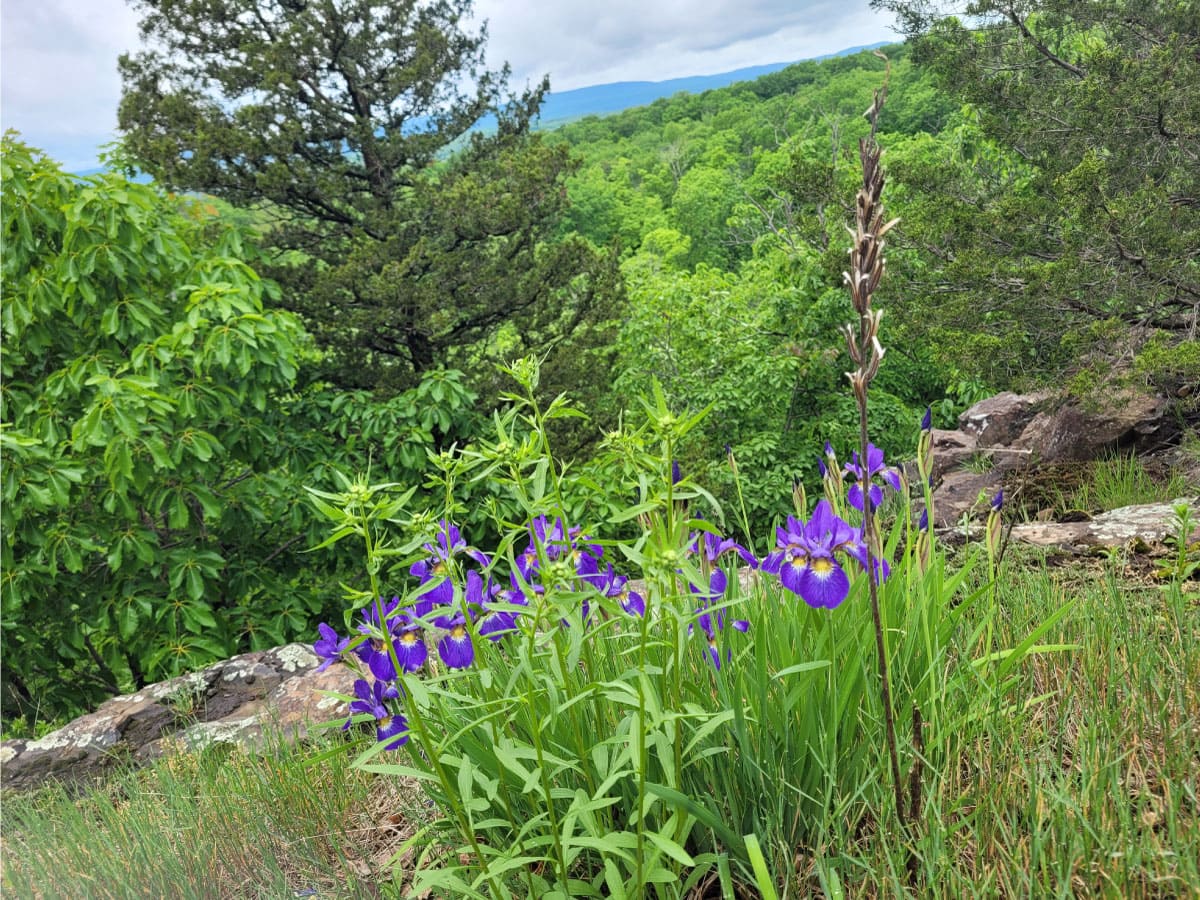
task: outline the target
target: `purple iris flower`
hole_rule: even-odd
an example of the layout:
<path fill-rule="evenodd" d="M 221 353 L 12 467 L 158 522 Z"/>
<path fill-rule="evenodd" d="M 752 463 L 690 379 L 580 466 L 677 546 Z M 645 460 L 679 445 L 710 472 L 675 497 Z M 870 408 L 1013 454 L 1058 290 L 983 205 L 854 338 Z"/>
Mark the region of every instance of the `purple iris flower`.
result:
<path fill-rule="evenodd" d="M 597 589 L 604 596 L 617 599 L 623 611 L 630 615 L 642 617 L 645 613 L 645 601 L 642 595 L 630 589 L 628 577 L 616 573 L 612 565 L 608 563 L 606 571 L 583 576 L 585 580 Z M 584 619 L 586 621 L 589 609 L 585 608 Z"/>
<path fill-rule="evenodd" d="M 705 559 L 709 564 L 716 565 L 720 557 L 729 552 L 736 552 L 746 564 L 755 569 L 759 568 L 759 561 L 751 552 L 731 538 L 724 538 L 717 534 L 705 531 L 693 534 L 688 550 L 692 553 L 702 552 Z"/>
<path fill-rule="evenodd" d="M 363 623 L 357 627 L 358 632 L 367 636 L 367 640 L 358 645 L 356 652 L 376 678 L 389 681 L 397 677 L 390 650 L 392 643 L 391 629 L 395 621 L 394 614 L 400 603 L 399 597 L 395 596 L 383 608 L 383 616 L 381 621 L 377 603 L 370 603 L 363 610 Z"/>
<path fill-rule="evenodd" d="M 314 653 L 324 661 L 316 668 L 317 673 L 323 671 L 335 662 L 340 661 L 351 640 L 350 636 L 340 640 L 337 632 L 330 626 L 323 622 L 318 625 L 320 639 L 313 644 Z"/>
<path fill-rule="evenodd" d="M 928 406 L 922 418 L 920 425 L 920 430 L 928 432 L 932 429 L 932 411 L 931 406 Z"/>
<path fill-rule="evenodd" d="M 1000 488 L 991 500 L 990 505 L 993 512 L 1001 512 L 1004 502 L 1004 493 L 1003 488 Z"/>
<path fill-rule="evenodd" d="M 722 659 L 718 645 L 719 635 L 724 630 L 727 623 L 726 617 L 726 609 L 722 607 L 714 611 L 710 609 L 713 605 L 720 604 L 723 600 L 728 580 L 722 569 L 716 568 L 711 573 L 707 591 L 699 589 L 694 585 L 688 586 L 701 602 L 701 606 L 696 609 L 698 615 L 695 623 L 706 636 L 708 644 L 707 653 L 712 664 L 719 671 L 722 665 Z M 736 630 L 744 633 L 748 631 L 750 624 L 747 620 L 729 620 L 728 624 Z M 732 650 L 727 647 L 724 660 L 727 664 L 732 659 Z M 693 626 L 689 626 L 689 635 L 693 633 Z"/>
<path fill-rule="evenodd" d="M 404 716 L 392 711 L 388 702 L 399 698 L 400 694 L 396 687 L 384 681 L 376 680 L 373 687 L 366 680 L 358 679 L 354 685 L 354 692 L 357 699 L 351 702 L 349 707 L 351 716 L 342 726 L 343 730 L 349 729 L 355 714 L 369 714 L 376 720 L 377 740 L 381 742 L 388 742 L 384 749 L 393 750 L 404 744 L 408 738 L 407 722 Z"/>
<path fill-rule="evenodd" d="M 860 530 L 849 525 L 834 515 L 828 500 L 821 499 L 806 524 L 789 515 L 786 526 L 777 529 L 778 548 L 763 561 L 762 570 L 778 575 L 784 587 L 801 597 L 807 604 L 816 608 L 834 608 L 844 601 L 849 592 L 850 579 L 833 554 L 843 552 L 857 560 L 865 569 L 867 564 L 866 549 Z M 876 577 L 887 578 L 888 570 L 885 561 L 879 559 L 876 563 Z"/>
<path fill-rule="evenodd" d="M 570 558 L 578 575 L 585 576 L 597 574 L 599 567 L 599 560 L 604 550 L 598 545 L 590 542 L 590 538 L 582 534 L 579 526 L 566 529 L 560 517 L 551 527 L 544 514 L 534 519 L 530 525 L 531 541 L 527 548 L 516 560 L 518 570 L 524 580 L 531 581 L 534 573 L 540 569 L 539 548 L 549 562 L 553 562 L 566 557 Z"/>
<path fill-rule="evenodd" d="M 869 493 L 872 509 L 878 508 L 883 502 L 883 489 L 873 481 L 876 475 L 880 475 L 885 483 L 897 491 L 903 490 L 899 472 L 895 469 L 885 465 L 883 451 L 868 442 L 866 473 L 861 465 L 857 452 L 852 453 L 852 461 L 844 465 L 844 474 L 855 475 L 856 483 L 851 486 L 848 493 L 848 499 L 851 506 L 860 511 L 864 511 L 863 482 L 869 483 Z"/>
<path fill-rule="evenodd" d="M 427 543 L 423 546 L 430 556 L 413 564 L 410 568 L 410 573 L 419 579 L 423 586 L 435 581 L 435 585 L 424 594 L 436 605 L 448 605 L 453 602 L 453 585 L 449 577 L 451 560 L 460 554 L 468 557 L 484 568 L 490 566 L 490 560 L 486 554 L 468 545 L 457 526 L 445 519 L 440 520 L 436 543 Z"/>
<path fill-rule="evenodd" d="M 465 594 L 469 606 L 478 611 L 477 633 L 495 642 L 516 629 L 517 611 L 496 607 L 514 605 L 527 606 L 528 602 L 515 576 L 510 574 L 510 588 L 503 588 L 497 584 L 489 583 L 485 586 L 482 578 L 476 572 L 468 572 Z"/>
<path fill-rule="evenodd" d="M 460 608 L 451 614 L 439 616 L 434 620 L 434 624 L 448 632 L 438 641 L 438 652 L 444 664 L 451 669 L 468 668 L 474 660 L 475 653 L 469 628 L 469 620 Z"/>
<path fill-rule="evenodd" d="M 428 650 L 424 638 L 424 628 L 420 619 L 431 611 L 432 603 L 422 596 L 414 607 L 400 612 L 392 629 L 395 636 L 393 642 L 397 660 L 405 673 L 413 673 L 421 669 L 427 660 Z"/>
<path fill-rule="evenodd" d="M 375 604 L 371 604 L 363 610 L 364 623 L 357 628 L 359 632 L 366 635 L 368 639 L 358 646 L 356 651 L 377 679 L 388 681 L 396 679 L 396 662 L 405 673 L 416 672 L 425 664 L 428 652 L 424 642 L 422 618 L 429 615 L 434 603 L 428 595 L 423 595 L 409 608 L 398 610 L 400 600 L 396 596 L 384 607 L 384 619 L 381 625 Z"/>

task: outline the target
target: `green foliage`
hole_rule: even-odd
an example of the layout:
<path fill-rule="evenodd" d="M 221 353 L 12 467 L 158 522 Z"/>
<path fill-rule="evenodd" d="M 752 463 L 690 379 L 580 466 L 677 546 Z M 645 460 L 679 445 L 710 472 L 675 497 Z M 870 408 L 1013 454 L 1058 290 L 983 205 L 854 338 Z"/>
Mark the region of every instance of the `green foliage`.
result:
<path fill-rule="evenodd" d="M 907 321 L 950 350 L 960 364 L 974 356 L 988 380 L 1009 383 L 1028 375 L 1053 376 L 1073 367 L 1080 351 L 1072 336 L 1093 321 L 1115 318 L 1124 326 L 1154 327 L 1172 345 L 1186 345 L 1190 318 L 1200 294 L 1200 269 L 1193 249 L 1200 244 L 1200 182 L 1194 144 L 1200 125 L 1200 9 L 1188 2 L 1130 0 L 1085 4 L 1061 0 L 979 0 L 967 4 L 922 0 L 874 0 L 873 5 L 897 13 L 902 30 L 912 37 L 913 60 L 968 107 L 959 126 L 932 138 L 918 138 L 892 169 L 915 203 L 897 203 L 906 225 L 901 240 L 916 252 L 899 270 L 918 305 Z M 1099 340 L 1084 349 L 1106 349 Z"/>
<path fill-rule="evenodd" d="M 635 617 L 576 577 L 573 565 L 542 561 L 554 575 L 517 610 L 519 631 L 496 643 L 475 635 L 475 665 L 455 671 L 434 665 L 427 677 L 402 677 L 410 747 L 393 757 L 372 746 L 354 765 L 377 775 L 417 779 L 441 816 L 412 839 L 420 847 L 414 886 L 464 896 L 683 896 L 706 879 L 720 879 L 730 894 L 736 881 L 791 894 L 794 848 L 819 846 L 871 814 L 894 826 L 884 807 L 882 723 L 864 575 L 859 575 L 844 606 L 835 611 L 809 609 L 766 575 L 717 598 L 709 614 L 750 620 L 746 635 L 726 627 L 709 650 L 689 584 L 707 584 L 711 564 L 687 552 L 691 530 L 712 527 L 690 517 L 687 508 L 705 495 L 690 479 L 672 482 L 668 462 L 701 419 L 674 416 L 661 392 L 645 404 L 642 448 L 631 456 L 639 485 L 633 503 L 608 516 L 609 523 L 642 522 L 634 540 L 616 546 L 643 574 L 648 615 Z M 893 675 L 893 703 L 907 716 L 916 707 L 924 718 L 915 735 L 922 766 L 940 773 L 1011 690 L 1024 657 L 1062 648 L 1037 642 L 1066 612 L 1060 609 L 1010 650 L 971 660 L 993 615 L 976 608 L 987 592 L 965 588 L 972 564 L 952 572 L 939 552 L 925 562 L 899 546 L 911 527 L 906 513 L 895 520 L 885 551 L 894 562 L 882 593 Z M 497 440 L 480 454 L 466 453 L 446 483 L 448 514 L 458 508 L 449 493 L 460 483 L 486 479 L 496 493 L 517 497 L 526 515 L 561 516 L 566 469 L 549 454 L 545 422 L 564 411 L 537 407 L 529 364 L 511 370 L 525 383 L 516 408 L 497 424 Z M 356 603 L 391 593 L 382 577 L 392 559 L 406 560 L 427 537 L 422 514 L 411 519 L 412 533 L 393 534 L 407 498 L 390 486 L 359 482 L 338 493 L 320 493 L 320 506 L 333 523 L 328 544 L 348 538 L 365 546 L 368 577 Z M 514 563 L 526 529 L 504 528 L 490 577 Z M 532 429 L 524 441 L 512 440 L 517 415 Z M 580 614 L 581 595 L 592 607 L 586 620 Z M 715 670 L 711 652 L 726 660 Z"/>
<path fill-rule="evenodd" d="M 649 393 L 652 379 L 659 382 L 673 407 L 688 413 L 710 410 L 704 422 L 677 450 L 680 466 L 716 487 L 716 495 L 725 508 L 734 504 L 734 477 L 725 448 L 730 447 L 742 473 L 742 499 L 751 522 L 764 524 L 790 510 L 792 481 L 798 479 L 819 490 L 817 463 L 820 449 L 827 439 L 845 456 L 857 440 L 857 410 L 843 391 L 845 359 L 837 350 L 843 293 L 826 287 L 815 250 L 799 260 L 774 251 L 743 265 L 735 275 L 701 265 L 694 273 L 679 272 L 666 263 L 654 247 L 644 249 L 625 264 L 631 311 L 620 333 L 617 391 L 626 396 Z M 909 445 L 921 395 L 937 391 L 929 371 L 918 362 L 881 381 L 876 399 L 877 442 L 889 452 Z M 666 237 L 660 232 L 652 236 L 659 246 Z"/>
<path fill-rule="evenodd" d="M 23 145 L 4 138 L 4 431 L 4 603 L 5 701 L 58 707 L 66 699 L 92 698 L 148 676 L 171 674 L 229 654 L 239 643 L 236 623 L 213 613 L 232 603 L 261 602 L 262 580 L 254 575 L 277 535 L 269 506 L 256 499 L 268 477 L 267 459 L 246 427 L 292 386 L 307 337 L 293 316 L 264 310 L 264 299 L 273 289 L 239 259 L 242 236 L 182 213 L 153 190 L 111 176 L 75 181 Z M 307 597 L 295 604 L 279 596 L 269 607 L 285 621 L 269 626 L 273 635 L 297 633 L 308 620 Z"/>
<path fill-rule="evenodd" d="M 508 71 L 483 68 L 484 31 L 470 32 L 471 0 L 381 5 L 363 0 L 305 4 L 194 0 L 148 0 L 138 4 L 150 49 L 119 59 L 124 88 L 119 117 L 129 155 L 161 183 L 175 189 L 200 191 L 264 211 L 270 223 L 260 240 L 278 254 L 269 273 L 285 286 L 280 302 L 301 314 L 326 353 L 321 369 L 342 388 L 400 391 L 440 366 L 490 373 L 493 354 L 594 352 L 605 344 L 605 325 L 619 307 L 620 289 L 606 255 L 578 239 L 554 235 L 567 202 L 564 181 L 574 166 L 564 146 L 551 147 L 527 132 L 549 82 L 515 97 L 505 96 Z M 559 365 L 557 375 L 587 390 L 584 372 Z M 496 118 L 491 134 L 470 130 L 488 115 Z"/>
<path fill-rule="evenodd" d="M 458 372 L 434 370 L 409 391 L 381 400 L 363 392 L 338 393 L 317 382 L 297 389 L 298 366 L 312 358 L 308 338 L 293 315 L 264 308 L 274 287 L 238 257 L 248 251 L 241 232 L 218 225 L 199 203 L 171 201 L 150 188 L 112 176 L 74 180 L 23 144 L 4 139 L 4 233 L 3 484 L 3 697 L 6 720 L 24 715 L 28 730 L 39 720 L 78 711 L 121 689 L 133 689 L 233 654 L 308 636 L 315 618 L 337 597 L 337 563 L 316 569 L 303 551 L 319 540 L 319 524 L 301 496 L 301 483 L 373 464 L 418 486 L 429 466 L 428 451 L 461 439 L 472 428 L 474 397 Z"/>
<path fill-rule="evenodd" d="M 546 138 L 565 142 L 585 159 L 585 169 L 568 181 L 572 200 L 579 205 L 564 221 L 601 246 L 617 236 L 626 255 L 637 250 L 641 240 L 667 223 L 692 240 L 685 262 L 730 270 L 751 257 L 751 248 L 764 234 L 778 234 L 792 247 L 797 237 L 826 251 L 830 235 L 840 242 L 846 181 L 853 166 L 851 149 L 866 129 L 861 106 L 877 83 L 883 64 L 869 53 L 839 59 L 799 64 L 755 81 L 697 95 L 683 94 L 601 119 L 591 118 L 562 127 Z M 900 135 L 939 128 L 954 109 L 948 97 L 935 89 L 930 75 L 913 68 L 903 47 L 888 47 L 892 59 L 895 102 L 888 107 L 884 125 Z M 834 279 L 839 279 L 843 260 L 839 251 L 826 264 Z"/>

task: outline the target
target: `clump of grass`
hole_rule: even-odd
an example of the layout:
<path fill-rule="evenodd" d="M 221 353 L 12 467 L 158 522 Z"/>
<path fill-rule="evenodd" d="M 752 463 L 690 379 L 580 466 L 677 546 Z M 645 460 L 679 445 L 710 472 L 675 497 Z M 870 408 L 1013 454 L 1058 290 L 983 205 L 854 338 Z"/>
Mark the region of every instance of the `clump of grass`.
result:
<path fill-rule="evenodd" d="M 1112 455 L 1091 463 L 1068 462 L 1040 466 L 1022 473 L 1015 496 L 1031 518 L 1036 512 L 1059 520 L 1072 515 L 1092 515 L 1126 506 L 1175 500 L 1193 494 L 1197 489 L 1182 472 L 1175 469 L 1159 471 L 1134 454 Z"/>
<path fill-rule="evenodd" d="M 377 897 L 373 881 L 412 826 L 389 818 L 408 786 L 399 779 L 378 779 L 351 767 L 346 753 L 278 746 L 260 754 L 218 745 L 201 752 L 171 754 L 145 770 L 125 773 L 79 795 L 59 786 L 5 798 L 2 885 L 6 896 L 116 898 L 153 896 L 187 898 L 304 896 L 306 891 L 324 898 Z"/>
<path fill-rule="evenodd" d="M 1092 468 L 1091 477 L 1080 484 L 1067 501 L 1071 509 L 1106 511 L 1130 505 L 1168 501 L 1186 495 L 1189 485 L 1181 474 L 1172 473 L 1167 478 L 1156 478 L 1149 472 L 1141 459 L 1131 454 L 1121 454 L 1100 460 Z"/>

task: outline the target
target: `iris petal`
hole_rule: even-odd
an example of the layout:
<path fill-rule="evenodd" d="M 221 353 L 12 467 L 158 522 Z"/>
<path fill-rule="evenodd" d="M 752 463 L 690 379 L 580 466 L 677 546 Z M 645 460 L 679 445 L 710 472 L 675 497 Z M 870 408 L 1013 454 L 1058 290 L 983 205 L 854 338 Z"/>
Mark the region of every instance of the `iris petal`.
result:
<path fill-rule="evenodd" d="M 428 650 L 424 642 L 422 634 L 419 630 L 413 630 L 401 635 L 399 639 L 395 644 L 397 659 L 403 669 L 407 673 L 417 672 L 424 664 L 427 658 Z"/>
<path fill-rule="evenodd" d="M 405 717 L 401 715 L 391 715 L 379 721 L 377 728 L 377 741 L 382 742 L 387 742 L 385 749 L 394 750 L 408 741 L 408 729 Z"/>
<path fill-rule="evenodd" d="M 470 666 L 474 659 L 474 650 L 471 638 L 464 628 L 459 627 L 454 629 L 439 641 L 438 646 L 439 654 L 447 668 L 465 668 Z"/>
<path fill-rule="evenodd" d="M 800 576 L 801 588 L 798 593 L 807 604 L 814 607 L 831 609 L 836 607 L 844 601 L 849 591 L 849 578 L 841 567 L 833 560 L 823 560 L 823 566 L 809 565 Z"/>
<path fill-rule="evenodd" d="M 807 569 L 807 559 L 802 556 L 796 556 L 789 560 L 785 560 L 781 566 L 779 573 L 782 584 L 787 589 L 799 595 L 803 584 L 803 574 Z"/>

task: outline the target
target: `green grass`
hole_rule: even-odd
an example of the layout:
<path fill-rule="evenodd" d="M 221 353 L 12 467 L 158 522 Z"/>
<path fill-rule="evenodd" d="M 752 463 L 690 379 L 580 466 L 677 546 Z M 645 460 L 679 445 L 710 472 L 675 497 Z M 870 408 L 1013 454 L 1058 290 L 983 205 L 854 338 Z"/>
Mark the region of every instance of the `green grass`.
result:
<path fill-rule="evenodd" d="M 909 886 L 904 845 L 878 837 L 889 825 L 886 775 L 869 775 L 858 803 L 844 803 L 820 826 L 821 841 L 795 850 L 791 871 L 779 871 L 777 847 L 768 852 L 781 896 L 1064 897 L 1193 897 L 1200 882 L 1200 598 L 1195 581 L 1175 586 L 1121 581 L 1113 562 L 1049 568 L 1039 556 L 1009 557 L 1000 593 L 999 646 L 1012 646 L 1069 600 L 1072 610 L 1043 641 L 1079 644 L 1080 650 L 1035 656 L 1024 663 L 1014 698 L 1046 697 L 1028 708 L 1003 712 L 960 748 L 954 765 L 928 775 L 914 886 Z M 56 790 L 5 799 L 3 892 L 11 897 L 289 897 L 311 887 L 323 897 L 402 896 L 410 865 L 389 872 L 385 864 L 416 823 L 407 811 L 424 809 L 407 785 L 350 768 L 348 753 L 305 764 L 319 752 L 279 750 L 261 756 L 239 753 L 174 756 L 141 773 L 126 775 L 81 798 Z"/>
<path fill-rule="evenodd" d="M 1133 455 L 1117 455 L 1098 461 L 1089 473 L 1089 477 L 1077 486 L 1064 500 L 1063 507 L 1068 510 L 1107 511 L 1126 506 L 1167 501 L 1186 496 L 1193 488 L 1180 474 L 1173 472 L 1161 478 L 1154 477 L 1145 467 L 1140 459 Z"/>
<path fill-rule="evenodd" d="M 176 753 L 139 772 L 127 772 L 78 797 L 58 786 L 30 794 L 6 796 L 3 807 L 3 892 L 6 897 L 87 898 L 167 897 L 180 898 L 274 898 L 300 896 L 307 890 L 322 898 L 377 897 L 373 884 L 394 849 L 411 829 L 390 819 L 395 810 L 414 804 L 408 785 L 374 778 L 350 768 L 346 752 L 310 765 L 318 750 L 277 747 L 259 756 L 224 745 L 195 754 Z"/>
<path fill-rule="evenodd" d="M 1038 897 L 1191 897 L 1200 883 L 1200 767 L 1200 594 L 1173 587 L 1120 582 L 1111 571 L 1066 569 L 1046 573 L 1033 557 L 1008 562 L 1000 600 L 1004 617 L 999 646 L 1012 645 L 1066 599 L 1075 601 L 1070 613 L 1045 640 L 1080 644 L 1080 650 L 1027 659 L 1016 696 L 1047 698 L 1029 709 L 997 718 L 962 754 L 957 769 L 943 773 L 927 813 L 920 855 L 924 895 Z M 896 893 L 895 886 L 866 875 L 850 893 Z M 868 871 L 888 864 L 875 845 L 861 859 Z"/>

